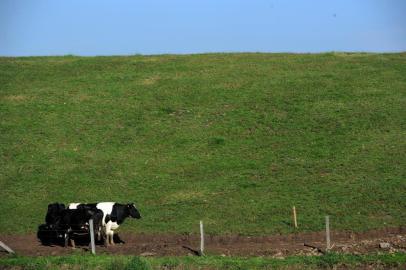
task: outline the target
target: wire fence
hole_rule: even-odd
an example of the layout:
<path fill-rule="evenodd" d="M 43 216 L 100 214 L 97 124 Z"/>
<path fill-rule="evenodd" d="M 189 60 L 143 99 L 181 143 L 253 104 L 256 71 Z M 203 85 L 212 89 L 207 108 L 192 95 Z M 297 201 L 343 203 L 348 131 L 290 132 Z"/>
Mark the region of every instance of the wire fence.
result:
<path fill-rule="evenodd" d="M 89 233 L 90 231 L 90 226 L 89 224 L 85 224 L 85 226 L 82 222 L 82 224 L 41 224 L 37 230 L 37 232 L 63 232 L 67 231 L 72 232 L 76 232 Z M 94 225 L 94 231 L 101 231 L 102 225 Z M 83 227 L 79 229 L 72 229 L 72 227 Z"/>

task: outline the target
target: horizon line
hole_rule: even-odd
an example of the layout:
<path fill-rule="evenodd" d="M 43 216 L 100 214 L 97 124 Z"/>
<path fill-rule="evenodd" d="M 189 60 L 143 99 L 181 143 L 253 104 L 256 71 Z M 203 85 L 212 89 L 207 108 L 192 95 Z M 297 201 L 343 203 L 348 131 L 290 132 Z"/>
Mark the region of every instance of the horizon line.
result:
<path fill-rule="evenodd" d="M 119 57 L 142 56 L 181 56 L 194 55 L 227 54 L 279 54 L 306 55 L 329 54 L 399 54 L 406 53 L 406 50 L 375 51 L 363 51 L 359 50 L 349 51 L 333 50 L 328 51 L 310 52 L 297 52 L 285 51 L 275 52 L 253 51 L 229 51 L 207 52 L 183 53 L 159 53 L 145 54 L 141 53 L 127 54 L 97 54 L 93 55 L 83 54 L 72 54 L 70 53 L 66 54 L 62 54 L 34 55 L 0 55 L 1 58 L 8 58 L 41 57 L 105 57 Z"/>

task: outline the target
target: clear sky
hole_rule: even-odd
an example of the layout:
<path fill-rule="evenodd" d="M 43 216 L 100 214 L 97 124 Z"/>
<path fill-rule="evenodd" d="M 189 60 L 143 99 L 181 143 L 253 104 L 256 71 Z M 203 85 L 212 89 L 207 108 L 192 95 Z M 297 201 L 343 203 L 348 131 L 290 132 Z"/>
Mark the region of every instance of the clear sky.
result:
<path fill-rule="evenodd" d="M 0 56 L 53 55 L 111 55 L 218 52 L 313 52 L 336 51 L 357 51 L 380 52 L 406 51 L 406 0 L 109 0 L 0 0 Z"/>

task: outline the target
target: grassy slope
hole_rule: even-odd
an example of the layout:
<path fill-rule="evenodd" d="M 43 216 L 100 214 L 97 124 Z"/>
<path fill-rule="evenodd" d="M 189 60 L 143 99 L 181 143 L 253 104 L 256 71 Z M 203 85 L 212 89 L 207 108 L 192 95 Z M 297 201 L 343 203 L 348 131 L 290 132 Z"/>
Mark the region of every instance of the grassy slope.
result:
<path fill-rule="evenodd" d="M 297 205 L 300 231 L 322 230 L 324 214 L 331 215 L 333 228 L 360 230 L 406 223 L 405 201 L 406 181 L 406 54 L 329 54 L 315 55 L 257 54 L 219 54 L 182 56 L 78 57 L 0 58 L 0 213 L 7 213 L 7 218 L 0 218 L 0 232 L 32 232 L 43 220 L 47 204 L 53 202 L 136 201 L 144 217 L 140 222 L 127 221 L 124 228 L 147 232 L 197 232 L 199 219 L 204 219 L 208 233 L 270 234 L 291 232 L 290 219 L 291 205 Z"/>
<path fill-rule="evenodd" d="M 0 267 L 8 267 L 13 270 L 22 269 L 73 269 L 77 270 L 82 269 L 112 269 L 116 270 L 137 269 L 141 270 L 158 269 L 179 269 L 183 270 L 188 269 L 334 269 L 337 267 L 342 267 L 342 269 L 359 269 L 363 266 L 367 269 L 403 269 L 406 264 L 406 254 L 402 253 L 388 254 L 354 255 L 342 255 L 331 253 L 324 256 L 293 256 L 282 259 L 258 257 L 245 258 L 239 257 L 172 257 L 148 258 L 125 256 L 108 256 L 104 255 L 92 256 L 73 256 L 57 257 L 53 256 L 45 257 L 10 257 L 0 258 Z"/>

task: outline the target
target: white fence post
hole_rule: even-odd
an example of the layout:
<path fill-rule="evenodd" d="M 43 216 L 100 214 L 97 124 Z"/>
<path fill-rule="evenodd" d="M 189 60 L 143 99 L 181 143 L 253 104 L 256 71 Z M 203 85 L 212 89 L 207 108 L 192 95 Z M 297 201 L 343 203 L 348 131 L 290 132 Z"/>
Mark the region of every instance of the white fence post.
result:
<path fill-rule="evenodd" d="M 15 252 L 9 247 L 1 241 L 0 242 L 0 247 L 1 247 L 9 253 L 10 253 L 14 254 Z"/>
<path fill-rule="evenodd" d="M 203 256 L 204 254 L 204 236 L 203 223 L 204 222 L 200 221 L 200 237 L 201 235 L 200 244 L 200 255 Z"/>
<path fill-rule="evenodd" d="M 91 243 L 90 242 L 91 246 L 91 250 L 93 255 L 97 254 L 96 253 L 95 249 L 95 245 L 94 228 L 93 219 L 90 219 L 89 222 L 90 237 Z"/>
<path fill-rule="evenodd" d="M 326 251 L 327 251 L 331 248 L 330 235 L 330 225 L 329 216 L 327 216 L 325 217 L 326 229 Z"/>

